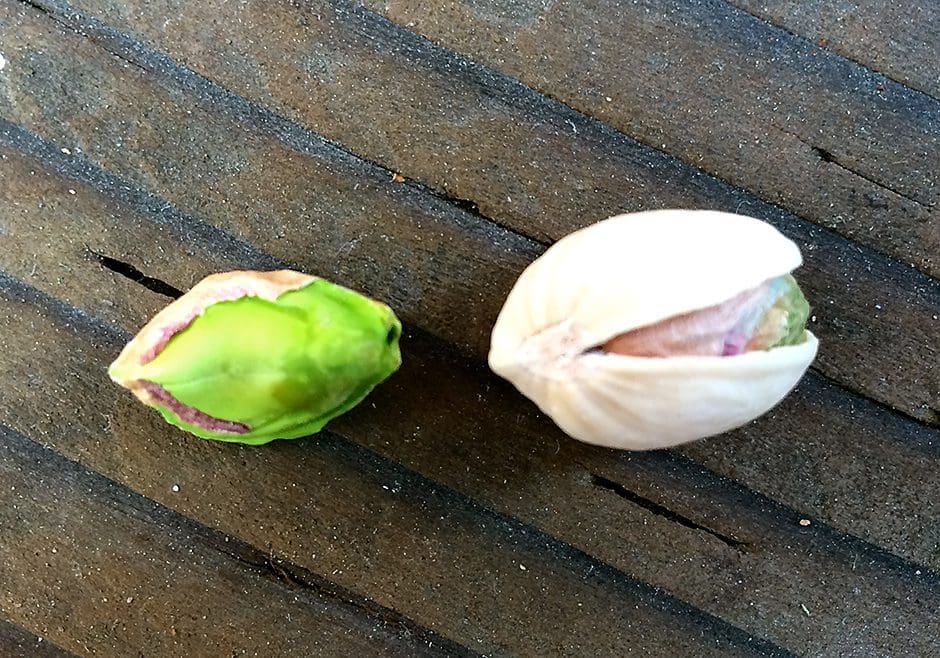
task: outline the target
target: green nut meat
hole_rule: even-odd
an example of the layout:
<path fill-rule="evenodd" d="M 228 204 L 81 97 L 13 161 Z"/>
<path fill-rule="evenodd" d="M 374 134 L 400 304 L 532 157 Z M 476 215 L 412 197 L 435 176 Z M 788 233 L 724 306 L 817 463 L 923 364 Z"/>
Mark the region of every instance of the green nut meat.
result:
<path fill-rule="evenodd" d="M 161 413 L 168 422 L 202 438 L 258 445 L 277 439 L 291 439 L 315 433 L 329 421 L 356 406 L 377 385 L 397 370 L 401 362 L 399 343 L 401 324 L 388 306 L 326 280 L 286 270 L 270 272 L 242 271 L 211 275 L 155 316 L 133 339 L 109 368 L 111 378 Z"/>

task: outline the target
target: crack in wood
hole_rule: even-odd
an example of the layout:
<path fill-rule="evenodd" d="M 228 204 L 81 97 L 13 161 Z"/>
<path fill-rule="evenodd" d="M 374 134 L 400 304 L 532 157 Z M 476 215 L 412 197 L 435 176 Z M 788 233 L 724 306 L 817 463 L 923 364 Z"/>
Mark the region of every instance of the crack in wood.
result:
<path fill-rule="evenodd" d="M 81 157 L 64 155 L 57 145 L 0 116 L 0 144 L 8 147 L 56 173 L 90 189 L 147 217 L 149 221 L 168 228 L 186 242 L 201 248 L 215 250 L 226 254 L 243 269 L 298 269 L 289 263 L 274 257 L 225 231 L 190 214 L 181 211 L 164 199 L 116 175 Z"/>
<path fill-rule="evenodd" d="M 484 515 L 486 527 L 493 528 L 500 536 L 523 542 L 580 570 L 630 591 L 663 610 L 686 614 L 699 614 L 714 630 L 725 629 L 724 622 L 636 579 L 623 571 L 525 521 L 490 507 L 449 486 L 433 480 L 354 442 L 348 437 L 323 431 L 320 445 L 335 457 L 355 466 L 364 472 L 381 473 L 385 478 L 400 482 L 410 496 L 431 495 L 439 497 L 448 508 Z M 29 303 L 56 314 L 65 323 L 89 332 L 115 335 L 117 339 L 126 340 L 126 334 L 99 318 L 89 315 L 5 273 L 0 270 L 0 296 L 21 303 Z M 901 575 L 917 572 L 920 580 L 940 577 L 921 563 L 913 562 L 856 536 L 820 522 L 813 524 L 812 532 L 827 538 L 832 543 L 854 551 L 882 569 Z M 213 546 L 250 555 L 245 561 L 255 569 L 274 569 L 273 578 L 305 581 L 307 589 L 322 578 L 289 563 L 278 561 L 283 573 L 265 561 L 274 559 L 263 551 L 217 530 L 202 526 L 196 521 L 191 521 L 208 532 L 217 532 L 219 538 Z M 667 463 L 656 467 L 680 472 L 682 478 L 690 478 L 704 486 L 713 485 L 717 476 L 688 458 L 673 453 L 649 453 L 648 458 L 656 460 L 666 459 Z M 746 500 L 748 505 L 776 519 L 795 518 L 800 512 L 735 483 L 736 500 Z M 754 545 L 726 536 L 739 551 Z M 160 507 L 175 518 L 189 519 L 178 511 Z M 695 525 L 694 529 L 715 533 L 690 519 L 677 515 Z M 780 649 L 765 640 L 760 640 L 761 647 L 773 650 Z M 321 584 L 328 593 L 334 585 L 325 578 Z M 634 496 L 632 492 L 610 480 L 605 480 Z M 248 553 L 239 550 L 243 543 Z M 0 436 L 5 428 L 0 424 Z"/>
<path fill-rule="evenodd" d="M 836 161 L 835 156 L 830 152 L 820 147 L 812 146 L 812 150 L 819 158 L 825 162 L 838 164 Z"/>
<path fill-rule="evenodd" d="M 167 55 L 100 21 L 58 0 L 17 0 L 42 11 L 65 28 L 80 34 L 109 54 L 171 84 L 184 88 L 198 100 L 212 105 L 233 119 L 275 139 L 297 152 L 332 164 L 345 166 L 350 173 L 384 183 L 396 174 L 392 170 L 353 151 L 348 147 L 309 130 L 272 110 L 233 92 L 177 62 Z M 532 257 L 549 243 L 523 235 L 496 219 L 483 215 L 472 201 L 468 204 L 415 180 L 409 179 L 402 183 L 389 187 L 389 193 L 405 199 L 419 208 L 447 216 L 449 220 L 468 232 L 486 236 L 490 240 L 501 242 L 511 241 L 524 250 L 531 245 L 536 247 Z"/>
<path fill-rule="evenodd" d="M 104 267 L 139 284 L 153 292 L 176 300 L 184 294 L 181 290 L 162 280 L 147 275 L 131 264 L 100 253 L 86 247 L 87 251 Z"/>
<path fill-rule="evenodd" d="M 406 621 L 386 608 L 366 598 L 353 595 L 344 588 L 292 563 L 281 560 L 272 554 L 264 555 L 258 548 L 227 535 L 223 535 L 221 544 L 215 541 L 213 548 L 259 575 L 281 583 L 289 587 L 313 592 L 322 596 L 337 600 L 387 624 L 408 628 Z"/>
<path fill-rule="evenodd" d="M 645 509 L 649 512 L 690 529 L 704 532 L 718 539 L 727 545 L 737 550 L 743 551 L 752 548 L 752 544 L 734 538 L 712 529 L 628 489 L 621 484 L 599 475 L 591 473 L 591 481 L 594 486 L 610 491 L 624 499 Z"/>
<path fill-rule="evenodd" d="M 395 172 L 339 143 L 311 131 L 259 104 L 234 93 L 179 63 L 164 53 L 153 48 L 60 0 L 17 0 L 43 11 L 59 23 L 81 34 L 110 54 L 145 71 L 182 86 L 200 100 L 213 104 L 233 118 L 277 139 L 300 153 L 350 167 L 351 172 L 386 182 Z M 580 124 L 593 127 L 609 138 L 626 140 L 670 162 L 693 170 L 769 206 L 792 212 L 712 172 L 702 170 L 658 147 L 615 129 L 594 116 L 574 108 L 550 94 L 534 89 L 511 77 L 467 60 L 458 54 L 403 28 L 362 6 L 339 3 L 336 8 L 339 12 L 361 22 L 364 36 L 374 37 L 373 31 L 396 40 L 409 58 L 432 58 L 437 68 L 448 71 L 458 70 L 471 77 L 484 92 L 508 98 L 566 121 L 576 120 Z M 478 220 L 505 233 L 504 239 L 522 237 L 540 248 L 550 246 L 554 240 L 522 233 L 504 222 L 471 210 L 462 201 L 414 179 L 392 187 L 393 193 L 402 194 L 419 207 L 433 209 L 442 202 L 450 211 L 450 219 L 466 230 L 479 233 Z M 794 214 L 795 218 L 844 240 L 844 236 Z M 924 207 L 932 207 L 867 178 L 870 182 Z M 869 246 L 873 251 L 888 258 L 895 259 Z M 852 174 L 862 175 L 846 167 Z"/>
<path fill-rule="evenodd" d="M 771 126 L 780 132 L 793 138 L 811 149 L 814 155 L 824 162 L 833 165 L 870 183 L 881 189 L 894 194 L 928 210 L 935 208 L 932 204 L 917 199 L 905 193 L 895 189 L 871 177 L 860 171 L 846 165 L 843 161 L 830 151 L 813 144 L 797 134 L 772 122 Z"/>
<path fill-rule="evenodd" d="M 831 152 L 818 146 L 812 145 L 795 135 L 792 135 L 803 143 L 809 145 L 815 155 L 820 158 L 823 162 L 830 163 L 880 188 L 890 192 L 911 202 L 919 206 L 929 209 L 934 207 L 930 204 L 919 200 L 878 181 L 858 170 L 848 166 L 841 161 Z"/>
<path fill-rule="evenodd" d="M 20 2 L 37 10 L 42 12 L 55 18 L 53 10 L 49 8 L 44 5 L 38 0 L 17 0 Z"/>

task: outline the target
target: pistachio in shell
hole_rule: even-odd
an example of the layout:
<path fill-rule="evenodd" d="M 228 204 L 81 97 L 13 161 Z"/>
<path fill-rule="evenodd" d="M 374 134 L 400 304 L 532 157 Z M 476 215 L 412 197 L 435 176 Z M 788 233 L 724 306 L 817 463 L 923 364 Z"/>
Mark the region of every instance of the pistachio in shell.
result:
<path fill-rule="evenodd" d="M 805 327 L 810 308 L 791 272 L 803 263 L 798 246 L 766 222 L 740 215 L 713 211 L 665 210 L 615 216 L 562 238 L 526 268 L 515 283 L 499 315 L 491 337 L 489 366 L 533 401 L 569 435 L 584 442 L 623 449 L 642 450 L 669 447 L 732 430 L 767 412 L 789 393 L 815 358 L 819 342 Z"/>

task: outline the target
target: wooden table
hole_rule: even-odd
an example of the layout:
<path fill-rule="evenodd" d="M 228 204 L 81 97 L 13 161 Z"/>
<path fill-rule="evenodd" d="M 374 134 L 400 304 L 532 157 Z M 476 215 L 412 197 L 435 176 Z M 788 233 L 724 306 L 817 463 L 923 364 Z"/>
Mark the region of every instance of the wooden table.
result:
<path fill-rule="evenodd" d="M 940 11 L 935 0 L 637 0 L 630 2 L 528 0 L 344 1 L 1 0 L 0 5 L 0 559 L 0 655 L 29 656 L 713 655 L 940 656 Z M 811 327 L 823 344 L 817 361 L 795 392 L 773 412 L 736 432 L 669 451 L 632 454 L 594 448 L 569 439 L 484 364 L 490 329 L 513 279 L 554 240 L 613 213 L 663 207 L 715 208 L 768 219 L 800 244 L 806 260 L 798 275 L 814 308 Z M 172 297 L 212 271 L 283 266 L 318 274 L 386 300 L 404 320 L 403 368 L 363 404 L 315 437 L 251 448 L 198 440 L 170 427 L 107 378 L 105 369 L 131 335 Z"/>

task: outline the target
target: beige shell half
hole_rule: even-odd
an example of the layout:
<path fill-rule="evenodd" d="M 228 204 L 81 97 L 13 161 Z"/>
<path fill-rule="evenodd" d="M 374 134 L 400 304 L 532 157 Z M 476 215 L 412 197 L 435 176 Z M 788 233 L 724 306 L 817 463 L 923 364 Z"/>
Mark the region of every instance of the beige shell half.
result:
<path fill-rule="evenodd" d="M 807 330 L 803 344 L 722 357 L 685 356 L 664 358 L 631 357 L 589 350 L 626 331 L 718 304 L 769 279 L 793 271 L 802 261 L 798 247 L 766 222 L 739 215 L 709 211 L 665 210 L 616 216 L 568 235 L 550 248 L 522 273 L 506 300 L 492 334 L 489 366 L 532 400 L 570 436 L 589 443 L 631 450 L 662 448 L 713 435 L 738 427 L 771 409 L 791 391 L 815 357 L 819 342 Z"/>

